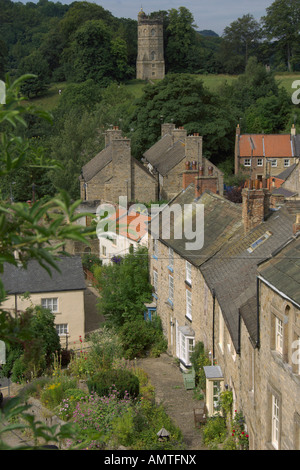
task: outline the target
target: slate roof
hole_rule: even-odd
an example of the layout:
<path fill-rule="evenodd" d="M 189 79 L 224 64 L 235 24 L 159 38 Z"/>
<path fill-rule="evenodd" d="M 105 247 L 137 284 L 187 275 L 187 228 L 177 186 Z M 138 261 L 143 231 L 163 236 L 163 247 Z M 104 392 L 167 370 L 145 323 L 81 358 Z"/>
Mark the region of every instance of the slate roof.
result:
<path fill-rule="evenodd" d="M 189 251 L 185 249 L 186 239 L 175 239 L 173 230 L 169 239 L 160 239 L 165 245 L 172 247 L 174 251 L 200 269 L 209 288 L 214 293 L 221 308 L 234 345 L 237 351 L 239 346 L 239 312 L 242 314 L 251 337 L 255 343 L 257 338 L 256 315 L 256 290 L 257 268 L 258 264 L 267 258 L 287 241 L 292 235 L 292 228 L 294 221 L 294 213 L 285 206 L 271 212 L 269 218 L 245 235 L 242 217 L 242 207 L 231 202 L 220 196 L 207 191 L 198 199 L 194 200 L 194 187 L 191 185 L 172 200 L 172 204 L 204 203 L 204 245 L 201 250 Z M 254 248 L 250 250 L 251 245 L 261 239 Z M 177 224 L 181 224 L 183 220 L 175 219 Z M 189 212 L 185 216 L 190 217 Z"/>
<path fill-rule="evenodd" d="M 112 160 L 112 146 L 108 146 L 100 152 L 98 154 L 82 167 L 82 175 L 85 181 L 88 182 Z"/>
<path fill-rule="evenodd" d="M 193 183 L 185 189 L 181 191 L 177 197 L 172 200 L 171 207 L 174 203 L 180 207 L 183 218 L 174 217 L 175 223 L 171 224 L 170 237 L 165 237 L 165 227 L 169 222 L 169 218 L 160 214 L 160 240 L 172 248 L 181 256 L 197 267 L 201 266 L 204 262 L 218 252 L 223 245 L 242 224 L 242 211 L 241 206 L 235 204 L 220 196 L 208 191 L 204 192 L 199 199 L 195 199 L 195 189 Z M 204 244 L 201 250 L 186 250 L 186 242 L 193 242 L 193 240 L 189 240 L 183 236 L 182 238 L 176 238 L 176 234 L 180 233 L 179 229 L 183 221 L 189 219 L 192 213 L 195 221 L 195 204 L 204 204 Z M 185 231 L 183 225 L 183 233 Z"/>
<path fill-rule="evenodd" d="M 173 143 L 173 137 L 169 134 L 165 134 L 161 139 L 157 141 L 154 145 L 143 154 L 144 158 L 163 176 L 167 175 L 169 171 L 181 161 L 185 156 L 185 144 L 183 141 L 179 140 Z"/>
<path fill-rule="evenodd" d="M 294 163 L 284 170 L 279 174 L 274 177 L 280 179 L 281 179 L 285 181 L 290 175 L 297 165 L 298 164 Z"/>
<path fill-rule="evenodd" d="M 21 294 L 26 292 L 35 293 L 56 292 L 63 291 L 82 290 L 86 287 L 81 258 L 80 256 L 72 256 L 68 257 L 61 257 L 57 262 L 60 272 L 51 267 L 52 278 L 44 268 L 42 268 L 36 260 L 29 261 L 26 269 L 5 263 L 4 266 L 4 271 L 1 275 L 5 290 L 9 294 Z"/>
<path fill-rule="evenodd" d="M 201 271 L 207 283 L 214 291 L 223 313 L 226 324 L 236 349 L 239 345 L 239 312 L 241 308 L 254 340 L 257 335 L 255 324 L 256 314 L 256 290 L 257 268 L 258 264 L 270 256 L 275 250 L 284 245 L 292 235 L 292 226 L 295 219 L 284 206 L 278 210 L 272 211 L 268 219 L 245 235 L 243 227 L 235 233 L 233 238 L 226 243 L 218 253 L 201 267 Z M 258 244 L 252 253 L 249 249 L 251 244 L 262 238 L 266 233 L 270 233 L 268 237 Z"/>
<path fill-rule="evenodd" d="M 271 259 L 261 264 L 258 269 L 260 276 L 281 292 L 287 296 L 299 306 L 300 306 L 300 236 L 291 238 L 287 245 L 273 255 Z"/>

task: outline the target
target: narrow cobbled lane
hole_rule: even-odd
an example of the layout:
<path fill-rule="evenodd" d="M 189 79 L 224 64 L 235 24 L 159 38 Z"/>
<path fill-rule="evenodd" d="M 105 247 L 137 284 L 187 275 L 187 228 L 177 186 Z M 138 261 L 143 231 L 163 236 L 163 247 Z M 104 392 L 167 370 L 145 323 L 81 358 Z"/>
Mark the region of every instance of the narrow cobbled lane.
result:
<path fill-rule="evenodd" d="M 193 398 L 194 393 L 193 390 L 186 390 L 183 381 L 182 374 L 174 358 L 166 354 L 162 354 L 159 358 L 146 358 L 137 360 L 137 365 L 147 373 L 151 383 L 155 388 L 155 392 L 156 402 L 163 405 L 167 413 L 173 421 L 181 430 L 183 435 L 187 450 L 208 450 L 204 447 L 200 431 L 194 426 L 194 408 L 199 408 L 199 401 Z"/>

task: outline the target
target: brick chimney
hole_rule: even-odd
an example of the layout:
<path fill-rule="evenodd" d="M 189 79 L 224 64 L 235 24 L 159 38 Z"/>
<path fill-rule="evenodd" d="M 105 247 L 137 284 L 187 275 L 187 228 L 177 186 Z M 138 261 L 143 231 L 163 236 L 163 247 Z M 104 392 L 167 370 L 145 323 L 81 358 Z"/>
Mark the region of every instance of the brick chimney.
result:
<path fill-rule="evenodd" d="M 257 226 L 265 220 L 269 212 L 270 208 L 270 200 L 271 194 L 266 188 L 262 187 L 261 182 L 255 181 L 249 181 L 248 187 L 243 189 L 242 194 L 242 215 L 244 226 L 244 232 L 246 233 L 251 230 Z"/>
<path fill-rule="evenodd" d="M 293 225 L 293 234 L 295 235 L 296 233 L 300 231 L 300 215 L 299 212 L 296 216 L 296 221 Z"/>
<path fill-rule="evenodd" d="M 199 162 L 200 167 L 202 164 L 202 136 L 199 135 L 199 133 L 195 133 L 195 134 L 187 136 L 185 140 L 185 150 L 186 160 Z"/>
<path fill-rule="evenodd" d="M 294 124 L 293 123 L 291 130 L 291 135 L 294 136 L 296 135 L 296 129 Z"/>
<path fill-rule="evenodd" d="M 174 143 L 178 141 L 178 140 L 182 140 L 184 142 L 187 136 L 187 131 L 183 128 L 185 127 L 178 127 L 180 128 L 175 128 L 172 130 L 173 142 Z"/>
<path fill-rule="evenodd" d="M 214 193 L 219 193 L 218 174 L 211 165 L 206 169 L 202 166 L 198 166 L 198 161 L 186 161 L 186 168 L 183 174 L 183 188 L 186 189 L 190 184 L 194 184 L 195 188 L 195 199 L 201 196 L 205 190 L 209 190 Z"/>
<path fill-rule="evenodd" d="M 122 138 L 122 130 L 119 129 L 118 126 L 113 126 L 112 128 L 108 129 L 105 133 L 105 147 L 106 147 L 111 144 L 112 140 L 120 138 Z"/>
<path fill-rule="evenodd" d="M 161 125 L 161 137 L 162 137 L 167 134 L 172 134 L 172 132 L 175 128 L 175 124 L 167 123 L 165 123 Z"/>

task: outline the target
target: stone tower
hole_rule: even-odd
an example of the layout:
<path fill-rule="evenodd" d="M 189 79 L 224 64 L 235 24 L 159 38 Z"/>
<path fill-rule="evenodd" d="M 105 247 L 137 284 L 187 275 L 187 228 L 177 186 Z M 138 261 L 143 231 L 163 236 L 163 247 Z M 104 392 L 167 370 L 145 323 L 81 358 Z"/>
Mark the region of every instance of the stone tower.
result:
<path fill-rule="evenodd" d="M 136 65 L 136 78 L 144 80 L 155 79 L 163 79 L 165 75 L 164 48 L 163 37 L 163 20 L 159 18 L 148 18 L 141 8 L 138 17 L 138 53 Z"/>

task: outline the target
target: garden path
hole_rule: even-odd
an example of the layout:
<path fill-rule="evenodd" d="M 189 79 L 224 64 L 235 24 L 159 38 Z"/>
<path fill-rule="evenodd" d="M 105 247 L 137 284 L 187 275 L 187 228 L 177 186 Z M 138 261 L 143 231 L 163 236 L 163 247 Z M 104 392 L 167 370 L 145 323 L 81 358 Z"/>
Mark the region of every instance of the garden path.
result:
<path fill-rule="evenodd" d="M 199 408 L 199 401 L 193 397 L 194 391 L 185 389 L 182 374 L 175 359 L 164 353 L 157 358 L 153 358 L 149 357 L 137 360 L 137 366 L 146 372 L 152 385 L 155 389 L 156 402 L 163 405 L 168 415 L 181 430 L 183 435 L 186 446 L 186 450 L 208 450 L 204 445 L 200 431 L 194 426 L 194 408 Z"/>

